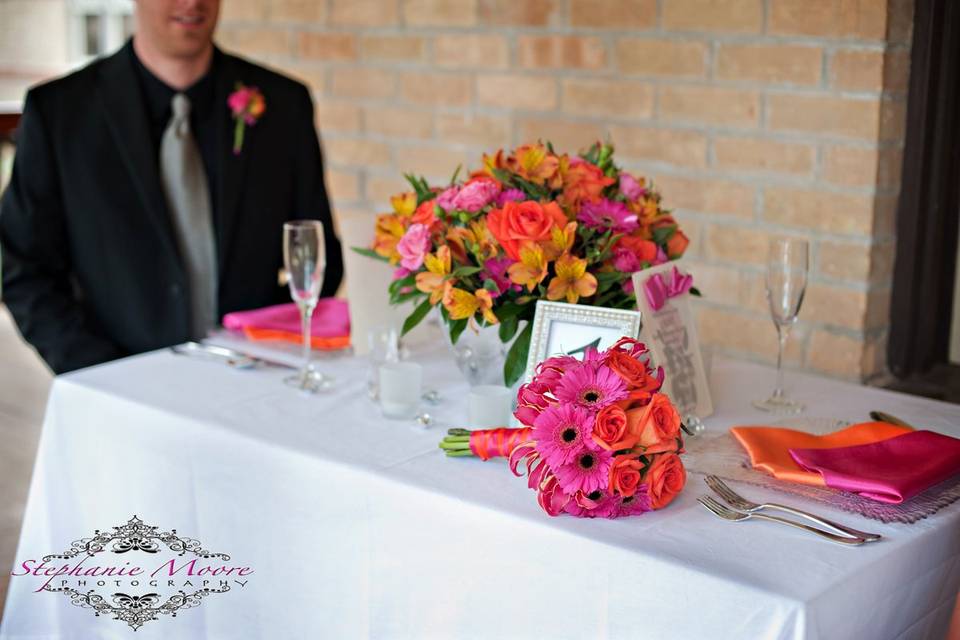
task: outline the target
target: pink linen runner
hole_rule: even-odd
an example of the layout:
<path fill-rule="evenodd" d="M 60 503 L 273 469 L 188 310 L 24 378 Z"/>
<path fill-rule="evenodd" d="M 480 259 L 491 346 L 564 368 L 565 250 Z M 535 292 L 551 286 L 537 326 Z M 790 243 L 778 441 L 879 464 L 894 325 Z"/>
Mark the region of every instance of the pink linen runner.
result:
<path fill-rule="evenodd" d="M 281 331 L 299 335 L 301 331 L 300 314 L 296 304 L 291 302 L 252 310 L 228 313 L 223 318 L 223 325 L 226 329 L 235 330 L 251 329 Z M 346 336 L 350 334 L 350 326 L 348 305 L 346 301 L 334 298 L 324 298 L 319 300 L 311 320 L 311 332 L 314 337 L 327 338 Z"/>
<path fill-rule="evenodd" d="M 828 487 L 851 492 L 877 501 L 898 504 L 960 473 L 960 440 L 930 431 L 915 431 L 870 444 L 827 449 L 790 449 L 789 452 L 794 461 L 806 470 L 820 473 Z"/>

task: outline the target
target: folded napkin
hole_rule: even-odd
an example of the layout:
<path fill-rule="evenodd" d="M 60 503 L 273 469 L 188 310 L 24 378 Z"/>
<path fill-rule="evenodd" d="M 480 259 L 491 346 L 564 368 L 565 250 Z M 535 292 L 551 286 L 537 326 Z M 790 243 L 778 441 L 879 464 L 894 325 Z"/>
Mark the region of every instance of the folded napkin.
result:
<path fill-rule="evenodd" d="M 226 329 L 242 331 L 250 340 L 279 340 L 302 344 L 300 312 L 295 303 L 286 303 L 252 310 L 228 313 L 223 318 L 223 325 Z M 338 349 L 349 346 L 350 326 L 348 305 L 346 301 L 334 298 L 324 298 L 319 300 L 311 321 L 311 347 L 318 349 Z"/>
<path fill-rule="evenodd" d="M 816 435 L 790 429 L 760 426 L 752 427 L 733 427 L 730 431 L 748 453 L 753 467 L 764 471 L 782 480 L 823 487 L 825 483 L 820 473 L 802 468 L 790 455 L 789 449 L 823 449 L 861 445 L 877 442 L 911 432 L 912 429 L 879 422 L 859 423 L 828 435 Z"/>
<path fill-rule="evenodd" d="M 882 502 L 900 503 L 925 490 L 960 473 L 960 439 L 929 431 L 914 431 L 873 443 L 827 449 L 791 448 L 788 453 L 802 469 L 819 474 L 826 486 L 851 492 Z"/>

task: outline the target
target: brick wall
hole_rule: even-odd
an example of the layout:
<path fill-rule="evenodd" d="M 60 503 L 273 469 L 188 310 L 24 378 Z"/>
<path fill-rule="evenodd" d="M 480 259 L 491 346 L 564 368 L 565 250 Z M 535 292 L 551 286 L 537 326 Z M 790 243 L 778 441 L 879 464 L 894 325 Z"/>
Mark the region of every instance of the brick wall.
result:
<path fill-rule="evenodd" d="M 224 47 L 265 61 L 309 83 L 315 93 L 329 171 L 328 180 L 339 216 L 369 215 L 385 208 L 388 196 L 404 187 L 400 172 L 413 171 L 444 181 L 459 163 L 475 168 L 480 152 L 544 137 L 571 151 L 610 135 L 625 166 L 654 178 L 692 241 L 688 259 L 706 299 L 698 304 L 701 337 L 715 350 L 767 361 L 775 358 L 775 331 L 766 311 L 762 266 L 770 235 L 795 235 L 812 240 L 811 284 L 788 353 L 788 364 L 849 378 L 866 378 L 883 371 L 894 251 L 893 222 L 899 183 L 909 59 L 912 0 L 224 0 L 220 42 Z"/>

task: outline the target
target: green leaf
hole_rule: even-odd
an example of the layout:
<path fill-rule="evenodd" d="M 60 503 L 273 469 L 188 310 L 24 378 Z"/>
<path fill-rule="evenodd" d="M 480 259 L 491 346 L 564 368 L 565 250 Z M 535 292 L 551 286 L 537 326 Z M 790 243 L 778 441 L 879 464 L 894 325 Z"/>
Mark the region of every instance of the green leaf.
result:
<path fill-rule="evenodd" d="M 419 324 L 427 314 L 431 308 L 430 300 L 427 298 L 418 306 L 415 309 L 405 320 L 402 328 L 401 337 L 407 334 Z"/>
<path fill-rule="evenodd" d="M 677 225 L 672 225 L 668 226 L 662 227 L 654 229 L 652 236 L 655 243 L 659 245 L 664 245 L 673 236 L 677 229 Z"/>
<path fill-rule="evenodd" d="M 449 327 L 449 332 L 452 344 L 456 344 L 460 336 L 466 327 L 469 319 L 461 319 L 450 322 Z"/>
<path fill-rule="evenodd" d="M 403 293 L 399 293 L 391 298 L 391 304 L 397 305 L 419 297 L 425 295 L 424 293 L 414 288 L 413 290 Z"/>
<path fill-rule="evenodd" d="M 402 289 L 414 286 L 415 284 L 415 274 L 408 274 L 407 276 L 393 281 L 388 285 L 388 291 L 391 296 L 399 295 Z"/>
<path fill-rule="evenodd" d="M 526 326 L 514 342 L 509 351 L 504 366 L 504 382 L 507 387 L 511 387 L 523 376 L 526 366 L 531 339 L 533 326 L 533 322 L 528 322 Z"/>
<path fill-rule="evenodd" d="M 494 280 L 488 278 L 483 281 L 483 288 L 492 293 L 495 293 L 499 292 L 499 288 Z M 499 313 L 498 316 L 499 319 Z"/>
<path fill-rule="evenodd" d="M 462 164 L 458 164 L 458 165 L 450 180 L 449 184 L 451 185 L 455 184 L 456 181 L 462 169 Z"/>
<path fill-rule="evenodd" d="M 494 311 L 501 322 L 517 317 L 524 311 L 525 306 L 512 302 L 506 302 Z"/>
<path fill-rule="evenodd" d="M 387 258 L 376 253 L 374 250 L 366 248 L 360 247 L 351 247 L 351 250 L 358 254 L 374 259 L 384 262 L 389 262 L 388 258 Z"/>
<path fill-rule="evenodd" d="M 470 266 L 461 266 L 454 270 L 451 275 L 454 277 L 464 277 L 468 276 L 473 275 L 483 270 L 482 267 Z"/>
<path fill-rule="evenodd" d="M 519 321 L 514 317 L 505 320 L 501 319 L 499 330 L 499 336 L 501 341 L 505 343 L 510 341 L 513 338 L 517 331 L 519 326 Z"/>
<path fill-rule="evenodd" d="M 690 287 L 689 291 L 691 295 L 699 297 L 703 297 L 703 295 L 700 290 L 696 287 Z"/>

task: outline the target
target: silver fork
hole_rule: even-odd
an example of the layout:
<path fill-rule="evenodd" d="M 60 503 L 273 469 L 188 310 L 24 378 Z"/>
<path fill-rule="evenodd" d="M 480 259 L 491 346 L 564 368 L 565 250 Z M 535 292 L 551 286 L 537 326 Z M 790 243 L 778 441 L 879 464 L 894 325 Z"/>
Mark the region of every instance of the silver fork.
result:
<path fill-rule="evenodd" d="M 862 538 L 837 535 L 811 526 L 784 518 L 757 513 L 746 513 L 733 510 L 721 504 L 709 496 L 702 496 L 697 500 L 711 512 L 723 519 L 735 522 L 757 519 L 766 520 L 779 523 L 804 530 L 813 533 L 831 541 L 845 545 L 858 546 L 866 541 Z"/>
<path fill-rule="evenodd" d="M 878 534 L 870 533 L 854 529 L 804 511 L 787 506 L 774 503 L 766 503 L 760 504 L 754 503 L 744 498 L 735 492 L 718 477 L 708 474 L 705 478 L 705 483 L 733 508 L 751 514 L 759 512 L 765 509 L 780 511 L 811 520 L 810 521 L 838 532 L 842 535 L 858 538 L 868 542 L 880 540 L 882 536 Z"/>

